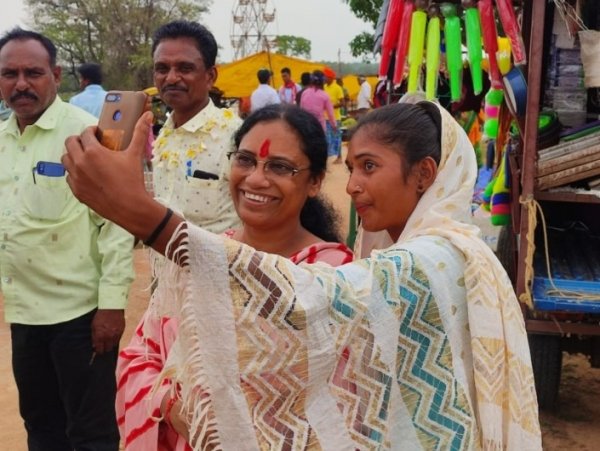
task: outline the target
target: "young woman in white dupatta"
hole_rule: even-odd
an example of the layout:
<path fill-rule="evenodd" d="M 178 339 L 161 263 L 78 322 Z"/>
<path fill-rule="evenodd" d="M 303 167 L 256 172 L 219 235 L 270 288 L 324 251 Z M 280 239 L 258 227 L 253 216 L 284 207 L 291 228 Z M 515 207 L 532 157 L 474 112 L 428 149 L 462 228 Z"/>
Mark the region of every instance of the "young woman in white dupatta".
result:
<path fill-rule="evenodd" d="M 176 370 L 190 419 L 190 436 L 194 448 L 234 450 L 475 449 L 539 450 L 541 442 L 533 377 L 523 317 L 506 273 L 470 223 L 470 204 L 477 171 L 474 152 L 463 130 L 447 112 L 426 101 L 417 105 L 399 104 L 383 107 L 368 114 L 359 124 L 350 142 L 347 163 L 351 173 L 347 187 L 367 232 L 385 232 L 392 245 L 354 263 L 336 268 L 296 265 L 279 256 L 258 252 L 248 246 L 211 234 L 174 217 L 162 222 L 166 209 L 146 195 L 139 167 L 148 118 L 139 122 L 136 137 L 128 151 L 113 154 L 99 145 L 91 130 L 68 140 L 64 164 L 69 172 L 68 181 L 77 198 L 144 240 L 152 235 L 157 223 L 164 224 L 153 247 L 180 261 L 187 286 L 182 303 L 181 346 Z M 261 325 L 265 322 L 277 330 L 281 341 L 275 354 Z M 345 383 L 332 380 L 340 371 L 342 361 Z"/>

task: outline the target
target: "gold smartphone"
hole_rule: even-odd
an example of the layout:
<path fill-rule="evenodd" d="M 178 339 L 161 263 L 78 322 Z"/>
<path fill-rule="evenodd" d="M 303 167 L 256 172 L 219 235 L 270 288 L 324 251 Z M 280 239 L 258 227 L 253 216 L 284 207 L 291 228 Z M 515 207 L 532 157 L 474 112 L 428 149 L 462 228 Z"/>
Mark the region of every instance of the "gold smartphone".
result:
<path fill-rule="evenodd" d="M 99 140 L 104 146 L 113 150 L 123 150 L 128 146 L 131 140 L 136 122 L 144 112 L 147 100 L 147 95 L 141 91 L 115 91 L 107 92 L 98 123 L 97 136 Z"/>

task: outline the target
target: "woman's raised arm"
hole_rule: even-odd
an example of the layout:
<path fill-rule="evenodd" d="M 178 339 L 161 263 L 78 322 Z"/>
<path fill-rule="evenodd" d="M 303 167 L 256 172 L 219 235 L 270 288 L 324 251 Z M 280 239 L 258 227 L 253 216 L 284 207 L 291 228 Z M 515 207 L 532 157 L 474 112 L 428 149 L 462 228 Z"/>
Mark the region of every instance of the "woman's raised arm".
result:
<path fill-rule="evenodd" d="M 124 228 L 149 246 L 163 254 L 175 231 L 185 220 L 155 200 L 145 189 L 142 163 L 148 134 L 153 115 L 147 111 L 137 122 L 132 140 L 128 148 L 123 151 L 113 151 L 101 145 L 95 135 L 96 127 L 89 127 L 81 135 L 69 137 L 65 142 L 66 151 L 61 160 L 67 171 L 67 182 L 76 197 L 100 215 Z"/>

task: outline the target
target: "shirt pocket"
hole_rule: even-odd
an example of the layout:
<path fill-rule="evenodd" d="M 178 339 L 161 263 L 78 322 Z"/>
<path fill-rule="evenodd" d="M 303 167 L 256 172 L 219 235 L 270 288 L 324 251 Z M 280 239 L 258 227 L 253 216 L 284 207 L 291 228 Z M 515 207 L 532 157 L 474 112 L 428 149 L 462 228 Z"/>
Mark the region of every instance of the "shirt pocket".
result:
<path fill-rule="evenodd" d="M 68 213 L 68 205 L 72 195 L 70 190 L 64 178 L 55 179 L 46 177 L 38 176 L 35 184 L 24 186 L 23 205 L 24 211 L 26 215 L 34 219 L 48 221 L 57 221 L 66 217 Z"/>
<path fill-rule="evenodd" d="M 219 206 L 222 201 L 222 196 L 227 194 L 227 192 L 223 193 L 222 186 L 225 183 L 222 178 L 218 180 L 208 180 L 191 177 L 187 177 L 185 181 L 184 190 L 184 199 L 183 214 L 186 219 L 197 225 L 202 225 L 205 223 L 214 221 L 218 216 L 220 211 Z"/>

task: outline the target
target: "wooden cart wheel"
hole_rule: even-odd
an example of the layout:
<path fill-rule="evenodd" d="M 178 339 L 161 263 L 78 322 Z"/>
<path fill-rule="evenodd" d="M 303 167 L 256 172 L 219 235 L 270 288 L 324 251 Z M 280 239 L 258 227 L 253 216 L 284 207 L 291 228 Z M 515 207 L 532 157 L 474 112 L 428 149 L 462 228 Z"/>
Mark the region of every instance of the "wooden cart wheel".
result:
<path fill-rule="evenodd" d="M 516 279 L 516 257 L 515 250 L 516 246 L 515 239 L 513 235 L 513 229 L 510 221 L 507 225 L 503 226 L 499 234 L 497 243 L 496 252 L 495 252 L 498 259 L 504 268 L 514 286 Z"/>

